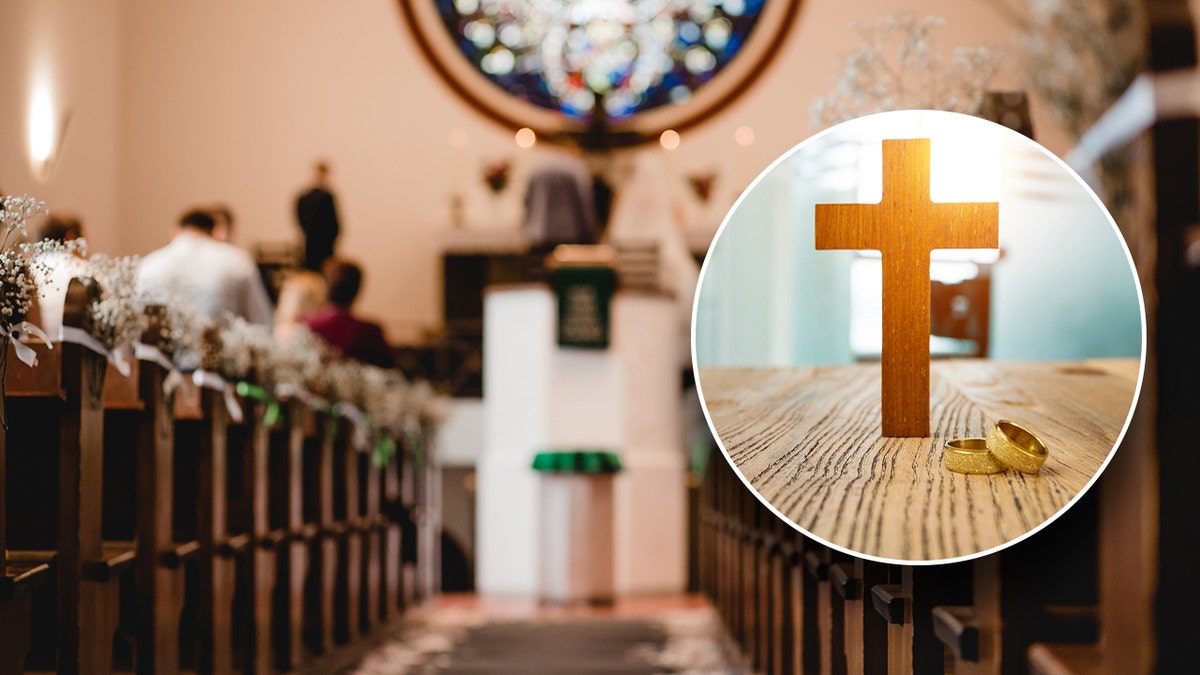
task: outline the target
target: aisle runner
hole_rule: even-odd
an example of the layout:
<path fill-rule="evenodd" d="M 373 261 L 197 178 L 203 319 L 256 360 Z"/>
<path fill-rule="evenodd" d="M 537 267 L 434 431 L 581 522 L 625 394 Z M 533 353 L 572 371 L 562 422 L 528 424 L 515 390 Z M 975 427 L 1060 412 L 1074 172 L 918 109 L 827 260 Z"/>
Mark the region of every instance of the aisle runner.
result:
<path fill-rule="evenodd" d="M 710 608 L 674 611 L 652 619 L 565 618 L 485 620 L 476 613 L 440 610 L 429 617 L 410 619 L 373 644 L 368 651 L 351 662 L 333 663 L 312 662 L 309 672 L 360 673 L 365 675 L 438 673 L 459 675 L 580 673 L 624 675 L 663 673 L 736 674 L 745 672 Z"/>

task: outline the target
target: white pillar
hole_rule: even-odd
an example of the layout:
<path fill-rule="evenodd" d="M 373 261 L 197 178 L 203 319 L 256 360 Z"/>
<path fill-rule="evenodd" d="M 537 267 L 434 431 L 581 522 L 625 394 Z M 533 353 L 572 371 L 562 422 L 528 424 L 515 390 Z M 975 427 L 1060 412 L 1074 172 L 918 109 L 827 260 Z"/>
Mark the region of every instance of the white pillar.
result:
<path fill-rule="evenodd" d="M 654 295 L 619 293 L 613 299 L 610 349 L 602 351 L 557 348 L 554 295 L 545 287 L 525 286 L 490 290 L 485 297 L 484 389 L 485 439 L 478 470 L 476 585 L 481 593 L 536 596 L 539 585 L 539 479 L 530 465 L 539 450 L 584 448 L 609 449 L 619 452 L 626 470 L 615 478 L 613 489 L 615 580 L 617 594 L 681 592 L 686 584 L 686 461 L 681 417 L 680 370 L 682 344 L 678 340 L 678 316 L 672 299 Z"/>

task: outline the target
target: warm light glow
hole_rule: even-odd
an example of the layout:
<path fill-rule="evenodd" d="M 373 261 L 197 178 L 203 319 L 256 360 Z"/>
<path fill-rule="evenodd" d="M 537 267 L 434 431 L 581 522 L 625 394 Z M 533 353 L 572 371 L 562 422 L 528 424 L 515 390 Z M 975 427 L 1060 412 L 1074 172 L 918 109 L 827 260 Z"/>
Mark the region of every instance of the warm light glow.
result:
<path fill-rule="evenodd" d="M 980 134 L 952 126 L 933 137 L 933 153 L 930 179 L 931 199 L 938 202 L 965 201 L 999 201 L 1001 196 L 1000 171 L 1005 169 L 1011 172 L 1010 160 L 1002 155 L 997 134 Z"/>
<path fill-rule="evenodd" d="M 668 150 L 675 150 L 680 144 L 680 137 L 679 133 L 672 129 L 667 129 L 660 136 L 660 143 L 662 147 Z"/>
<path fill-rule="evenodd" d="M 467 131 L 461 128 L 455 128 L 450 133 L 448 138 L 451 146 L 457 149 L 465 148 L 469 139 Z"/>
<path fill-rule="evenodd" d="M 536 134 L 532 129 L 525 127 L 518 130 L 515 134 L 515 143 L 521 148 L 530 148 L 536 143 Z"/>
<path fill-rule="evenodd" d="M 735 140 L 738 145 L 744 147 L 751 145 L 755 139 L 755 133 L 751 127 L 742 125 L 735 130 L 734 137 Z"/>
<path fill-rule="evenodd" d="M 53 98 L 48 81 L 40 80 L 34 86 L 30 101 L 28 125 L 28 137 L 30 158 L 36 171 L 40 171 L 52 156 L 54 149 L 56 126 Z"/>

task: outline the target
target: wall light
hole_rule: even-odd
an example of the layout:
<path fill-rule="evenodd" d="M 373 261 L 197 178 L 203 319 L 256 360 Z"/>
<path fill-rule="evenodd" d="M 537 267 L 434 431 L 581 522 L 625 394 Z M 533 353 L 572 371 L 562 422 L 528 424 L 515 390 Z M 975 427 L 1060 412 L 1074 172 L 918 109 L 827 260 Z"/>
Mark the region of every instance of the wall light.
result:
<path fill-rule="evenodd" d="M 673 150 L 679 147 L 680 143 L 680 136 L 678 132 L 672 129 L 669 129 L 662 132 L 660 136 L 660 143 L 663 148 L 669 150 Z"/>
<path fill-rule="evenodd" d="M 515 133 L 515 143 L 521 148 L 526 149 L 532 147 L 536 142 L 536 133 L 531 129 L 527 127 L 523 127 Z"/>
<path fill-rule="evenodd" d="M 60 122 L 57 118 L 56 104 L 50 84 L 46 78 L 40 78 L 35 81 L 31 94 L 28 115 L 28 147 L 32 174 L 37 181 L 44 184 L 50 180 L 58 157 L 70 118 L 69 112 L 63 115 Z"/>

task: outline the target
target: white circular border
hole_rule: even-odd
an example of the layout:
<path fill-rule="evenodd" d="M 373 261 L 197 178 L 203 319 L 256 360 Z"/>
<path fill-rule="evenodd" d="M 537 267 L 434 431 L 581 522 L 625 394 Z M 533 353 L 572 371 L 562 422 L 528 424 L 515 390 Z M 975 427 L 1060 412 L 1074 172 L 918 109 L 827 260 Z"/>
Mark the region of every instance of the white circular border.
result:
<path fill-rule="evenodd" d="M 865 115 L 837 124 L 806 138 L 781 155 L 760 173 L 740 195 L 723 219 L 710 244 L 699 274 L 694 295 L 690 331 L 690 342 L 693 376 L 704 417 L 711 433 L 725 459 L 748 490 L 777 517 L 802 534 L 830 548 L 852 556 L 881 563 L 919 566 L 948 564 L 967 561 L 1002 551 L 1037 533 L 1058 519 L 1088 492 L 1107 468 L 1126 435 L 1139 401 L 1145 374 L 1147 343 L 1147 317 L 1141 279 L 1125 238 L 1103 201 L 1079 174 L 1062 160 L 1036 141 L 1006 127 L 984 119 L 955 112 L 928 110 L 903 110 Z M 895 559 L 861 553 L 827 540 L 804 529 L 783 514 L 754 488 L 731 457 L 713 423 L 703 392 L 696 355 L 696 328 L 700 294 L 713 252 L 733 214 L 762 180 L 806 144 L 815 141 L 841 127 L 866 119 L 915 112 L 931 112 L 941 115 L 953 115 L 991 124 L 1003 133 L 1007 133 L 1034 147 L 1057 164 L 1084 189 L 1099 207 L 1118 239 L 1134 277 L 1141 320 L 1141 352 L 1137 381 L 1132 402 L 1121 431 L 1104 461 L 1085 486 L 1076 493 L 1060 510 L 1023 534 L 991 548 L 953 558 L 918 560 Z"/>

